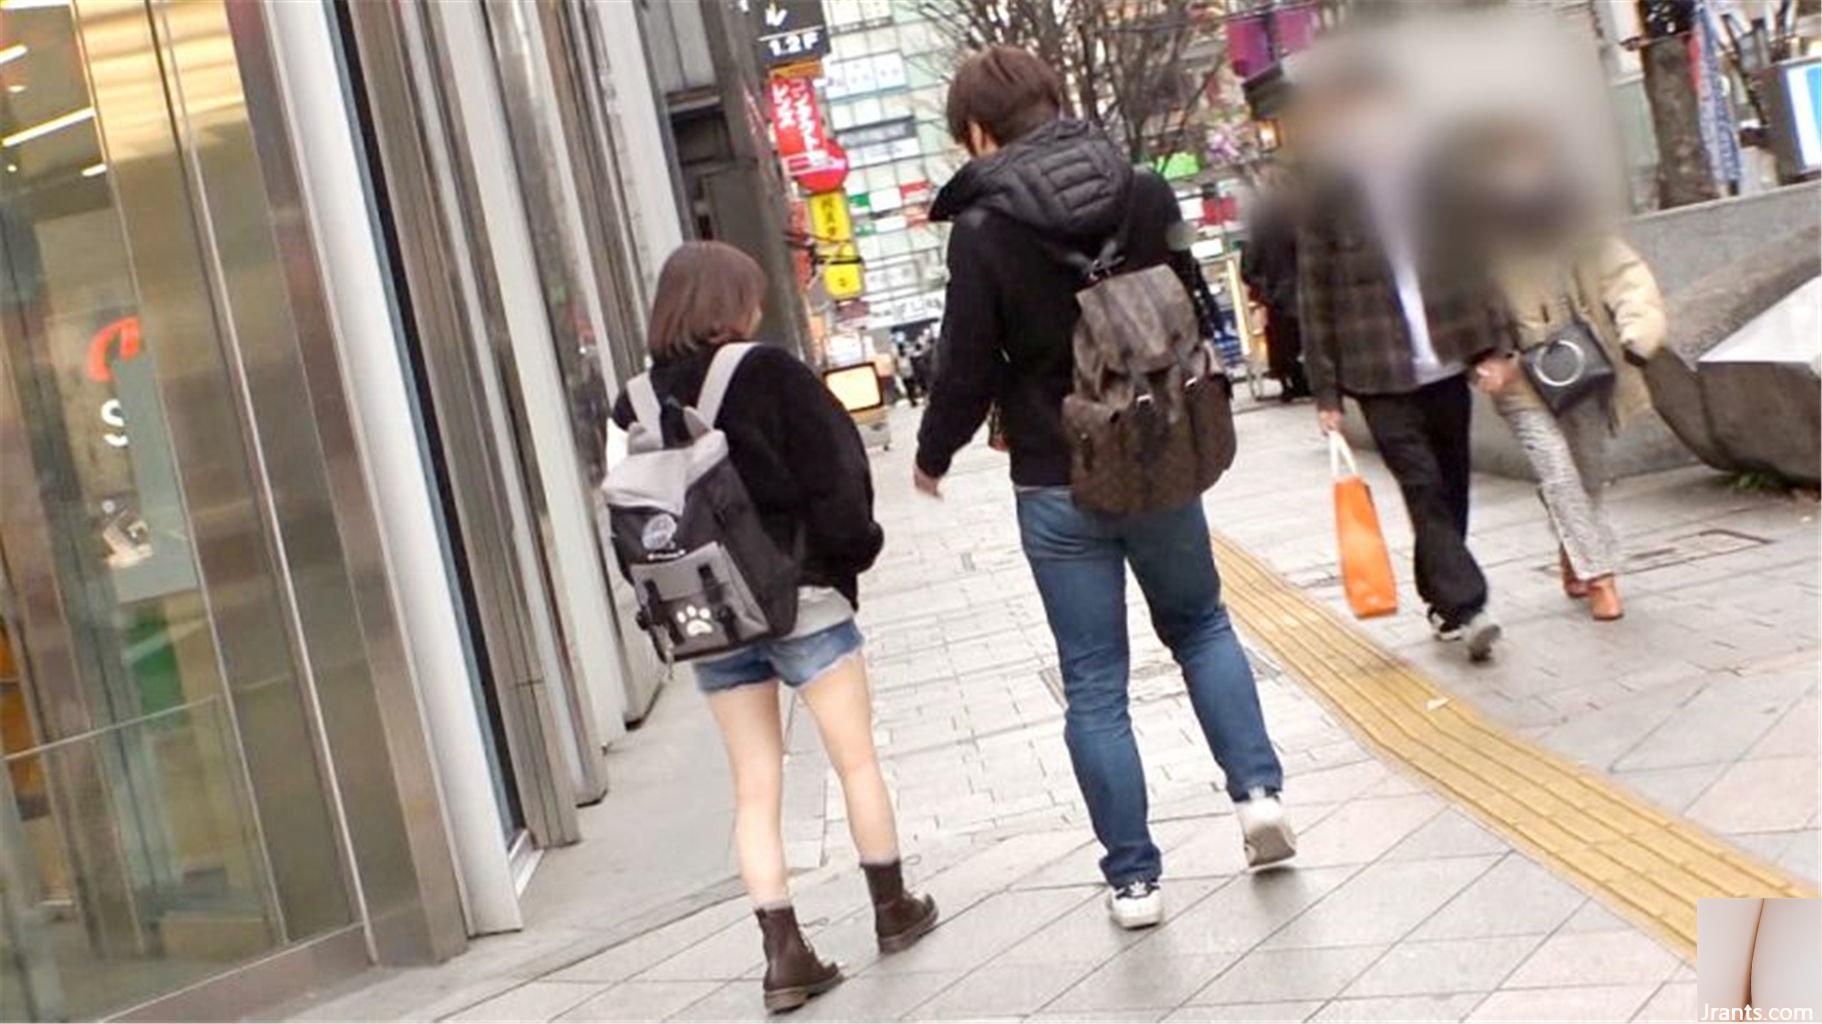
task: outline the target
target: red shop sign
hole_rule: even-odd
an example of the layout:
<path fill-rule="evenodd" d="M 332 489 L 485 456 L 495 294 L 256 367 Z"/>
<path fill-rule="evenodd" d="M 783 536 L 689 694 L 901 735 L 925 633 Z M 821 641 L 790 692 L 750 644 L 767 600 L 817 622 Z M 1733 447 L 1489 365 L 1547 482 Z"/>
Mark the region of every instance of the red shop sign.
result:
<path fill-rule="evenodd" d="M 828 140 L 824 149 L 801 154 L 786 161 L 787 171 L 804 189 L 812 194 L 842 190 L 849 170 L 849 162 L 844 149 L 833 140 Z"/>
<path fill-rule="evenodd" d="M 815 96 L 813 80 L 805 78 L 772 77 L 769 81 L 769 95 L 773 126 L 779 155 L 787 159 L 803 154 L 827 149 L 828 140 Z"/>

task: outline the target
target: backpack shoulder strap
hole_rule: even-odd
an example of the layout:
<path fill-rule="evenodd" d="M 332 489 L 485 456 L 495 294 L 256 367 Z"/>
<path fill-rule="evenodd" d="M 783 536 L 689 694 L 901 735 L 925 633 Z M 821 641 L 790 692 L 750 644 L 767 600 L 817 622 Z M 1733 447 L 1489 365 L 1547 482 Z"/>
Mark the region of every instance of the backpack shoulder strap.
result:
<path fill-rule="evenodd" d="M 697 400 L 694 407 L 699 417 L 709 426 L 714 426 L 728 387 L 739 365 L 750 352 L 758 347 L 758 343 L 742 342 L 725 344 L 719 347 L 712 358 Z"/>
<path fill-rule="evenodd" d="M 655 437 L 662 435 L 662 416 L 660 402 L 648 372 L 632 378 L 627 385 L 627 396 L 636 421 Z"/>

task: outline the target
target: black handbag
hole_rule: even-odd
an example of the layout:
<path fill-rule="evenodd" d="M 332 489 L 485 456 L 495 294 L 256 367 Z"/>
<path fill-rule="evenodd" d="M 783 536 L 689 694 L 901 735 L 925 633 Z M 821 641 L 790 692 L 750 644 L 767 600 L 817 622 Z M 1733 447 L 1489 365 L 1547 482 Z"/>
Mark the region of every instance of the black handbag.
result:
<path fill-rule="evenodd" d="M 1520 357 L 1522 367 L 1541 400 L 1552 413 L 1559 416 L 1591 397 L 1603 397 L 1610 393 L 1615 383 L 1616 371 L 1604 347 L 1589 324 L 1576 312 L 1572 303 L 1565 301 L 1569 322 L 1551 333 L 1543 343 L 1524 350 Z"/>

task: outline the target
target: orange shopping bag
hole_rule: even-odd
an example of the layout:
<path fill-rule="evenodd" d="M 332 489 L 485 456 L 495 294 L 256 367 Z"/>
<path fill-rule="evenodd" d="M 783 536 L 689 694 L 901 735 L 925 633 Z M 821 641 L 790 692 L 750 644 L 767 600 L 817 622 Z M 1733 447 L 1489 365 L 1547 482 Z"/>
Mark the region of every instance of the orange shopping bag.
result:
<path fill-rule="evenodd" d="M 1339 431 L 1328 433 L 1334 496 L 1337 546 L 1344 589 L 1354 616 L 1362 619 L 1391 614 L 1397 610 L 1397 589 L 1389 554 L 1367 483 L 1360 475 L 1351 449 Z M 1343 460 L 1347 466 L 1346 476 L 1340 471 Z"/>

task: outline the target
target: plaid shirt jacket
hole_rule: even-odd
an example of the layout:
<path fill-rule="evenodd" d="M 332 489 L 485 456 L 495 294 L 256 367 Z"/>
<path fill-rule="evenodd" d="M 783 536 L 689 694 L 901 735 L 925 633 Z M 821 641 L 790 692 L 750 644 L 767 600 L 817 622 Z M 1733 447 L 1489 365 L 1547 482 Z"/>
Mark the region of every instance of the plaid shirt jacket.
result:
<path fill-rule="evenodd" d="M 1298 301 L 1307 376 L 1320 408 L 1339 409 L 1342 395 L 1404 394 L 1417 390 L 1413 349 L 1392 268 L 1363 195 L 1354 187 L 1332 187 L 1313 204 L 1298 233 Z M 1512 348 L 1510 319 L 1482 261 L 1471 254 L 1465 244 L 1420 244 L 1419 276 L 1431 342 L 1440 362 L 1469 365 Z M 1455 233 L 1431 229 L 1423 237 L 1437 243 Z"/>

